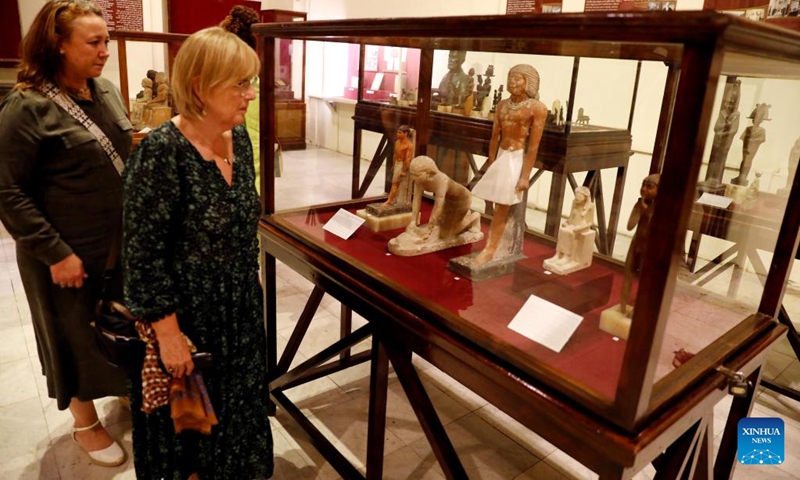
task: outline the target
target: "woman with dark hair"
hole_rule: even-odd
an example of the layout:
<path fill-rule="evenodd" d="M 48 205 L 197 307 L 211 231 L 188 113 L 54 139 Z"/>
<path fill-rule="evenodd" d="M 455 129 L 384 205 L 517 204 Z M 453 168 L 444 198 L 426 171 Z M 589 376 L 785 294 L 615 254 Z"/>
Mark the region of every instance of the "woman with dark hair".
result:
<path fill-rule="evenodd" d="M 68 407 L 74 418 L 73 437 L 96 465 L 115 466 L 125 463 L 125 452 L 100 423 L 93 399 L 127 393 L 123 374 L 104 360 L 95 343 L 92 322 L 114 236 L 120 232 L 122 205 L 121 170 L 132 143 L 131 127 L 120 93 L 112 83 L 99 77 L 109 56 L 109 35 L 101 10 L 86 0 L 46 2 L 23 40 L 17 84 L 0 106 L 0 219 L 15 240 L 17 261 L 32 317 L 40 363 L 47 378 L 48 393 L 62 410 Z"/>

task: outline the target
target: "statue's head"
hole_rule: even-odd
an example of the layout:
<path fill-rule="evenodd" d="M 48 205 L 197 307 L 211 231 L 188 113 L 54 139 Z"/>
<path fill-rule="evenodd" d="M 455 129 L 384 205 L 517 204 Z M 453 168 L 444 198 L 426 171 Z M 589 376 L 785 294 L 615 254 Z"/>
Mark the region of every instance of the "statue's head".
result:
<path fill-rule="evenodd" d="M 760 103 L 762 104 L 758 104 L 748 118 L 752 119 L 754 125 L 758 125 L 764 121 L 770 121 L 769 114 L 769 110 L 771 107 L 771 105 L 764 103 Z"/>
<path fill-rule="evenodd" d="M 509 86 L 512 82 L 512 76 L 520 76 L 525 79 L 525 92 L 528 97 L 538 99 L 539 95 L 538 95 L 540 79 L 539 75 L 536 69 L 530 65 L 526 64 L 518 64 L 509 70 L 507 83 Z"/>
<path fill-rule="evenodd" d="M 429 177 L 438 173 L 438 169 L 434 160 L 427 156 L 419 156 L 412 159 L 409 169 L 412 179 L 416 179 L 420 177 Z"/>
<path fill-rule="evenodd" d="M 448 70 L 458 70 L 465 61 L 466 57 L 466 51 L 450 50 L 448 57 Z"/>
<path fill-rule="evenodd" d="M 585 186 L 581 186 L 576 188 L 574 192 L 576 203 L 585 203 L 591 199 L 591 192 L 589 188 Z"/>
<path fill-rule="evenodd" d="M 651 174 L 644 178 L 640 191 L 640 195 L 645 202 L 648 202 L 652 200 L 656 197 L 660 180 L 660 174 Z"/>
<path fill-rule="evenodd" d="M 738 110 L 740 95 L 740 91 L 741 81 L 733 77 L 729 77 L 724 88 L 722 109 L 729 113 L 732 113 Z"/>

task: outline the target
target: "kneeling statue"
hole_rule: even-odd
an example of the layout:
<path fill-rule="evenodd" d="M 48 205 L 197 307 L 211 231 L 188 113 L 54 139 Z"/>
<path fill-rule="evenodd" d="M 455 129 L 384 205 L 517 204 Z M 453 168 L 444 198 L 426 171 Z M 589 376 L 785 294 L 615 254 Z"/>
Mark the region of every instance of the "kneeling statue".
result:
<path fill-rule="evenodd" d="M 451 179 L 437 168 L 434 160 L 426 156 L 418 156 L 411 161 L 409 171 L 411 179 L 414 183 L 411 221 L 404 232 L 397 237 L 389 241 L 388 248 L 391 253 L 402 256 L 412 256 L 424 254 L 479 241 L 484 237 L 480 227 L 480 214 L 470 209 L 472 198 L 471 192 L 467 188 Z M 422 198 L 425 190 L 434 194 L 434 204 L 427 224 L 418 227 Z"/>

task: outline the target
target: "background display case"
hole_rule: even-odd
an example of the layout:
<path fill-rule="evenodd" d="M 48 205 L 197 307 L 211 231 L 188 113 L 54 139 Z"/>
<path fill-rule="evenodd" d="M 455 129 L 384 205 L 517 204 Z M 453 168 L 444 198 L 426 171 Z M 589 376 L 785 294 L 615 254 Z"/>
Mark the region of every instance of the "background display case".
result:
<path fill-rule="evenodd" d="M 715 465 L 719 472 L 729 471 L 734 461 L 736 419 L 748 413 L 766 349 L 785 332 L 777 316 L 798 240 L 800 188 L 793 169 L 783 163 L 794 139 L 782 133 L 793 124 L 792 113 L 800 104 L 800 36 L 767 25 L 709 12 L 682 13 L 600 14 L 330 21 L 255 27 L 265 52 L 286 39 L 358 45 L 361 57 L 352 153 L 351 190 L 333 189 L 325 169 L 314 192 L 296 195 L 293 206 L 273 196 L 275 182 L 290 180 L 262 177 L 264 215 L 261 222 L 267 333 L 274 342 L 276 321 L 276 258 L 316 285 L 279 361 L 273 344 L 270 353 L 271 398 L 295 417 L 342 476 L 361 476 L 287 398 L 285 391 L 318 377 L 372 360 L 367 476 L 380 476 L 387 364 L 390 360 L 447 475 L 460 478 L 464 472 L 410 363 L 411 353 L 418 354 L 605 478 L 625 478 L 654 461 L 668 479 L 693 462 L 708 475 L 711 467 L 711 409 L 727 392 L 730 372 L 738 372 L 752 383 L 734 403 Z M 341 209 L 353 212 L 386 198 L 361 198 L 376 193 L 372 180 L 393 159 L 388 150 L 398 126 L 405 123 L 416 130 L 415 154 L 429 154 L 454 181 L 472 187 L 485 170 L 493 120 L 482 105 L 477 115 L 434 107 L 443 61 L 453 50 L 466 52 L 465 71 L 486 72 L 493 65 L 493 89 L 504 83 L 511 66 L 522 63 L 536 67 L 542 80 L 538 95 L 549 111 L 526 199 L 523 257 L 509 274 L 477 283 L 447 270 L 449 259 L 483 249 L 482 242 L 411 258 L 388 254 L 386 246 L 403 228 L 377 233 L 362 227 L 347 241 L 322 228 Z M 714 123 L 724 104 L 725 84 L 731 76 L 741 80 L 740 121 L 719 184 L 728 184 L 755 131 L 745 129 L 766 120 L 746 119 L 758 104 L 770 105 L 767 136 L 743 185 L 711 191 L 703 188 L 715 139 Z M 545 273 L 542 261 L 553 256 L 562 216 L 580 183 L 588 187 L 597 206 L 595 254 L 590 268 L 564 276 Z M 363 97 L 369 53 L 376 45 L 389 52 L 396 48 L 420 50 L 416 108 Z M 298 366 L 288 369 L 324 291 L 343 303 L 341 338 Z M 508 327 L 531 296 L 579 316 L 577 327 L 560 350 L 546 346 L 534 332 L 562 319 L 540 308 L 521 319 L 530 335 Z M 641 256 L 641 271 L 633 280 L 629 336 L 608 334 L 601 326 L 603 311 L 616 308 L 630 267 L 624 267 L 632 248 Z M 617 224 L 637 206 L 644 177 L 657 173 L 661 176 L 647 236 L 617 235 Z M 274 84 L 261 91 L 268 136 L 279 120 Z M 735 247 L 737 266 L 709 278 L 699 270 L 721 265 L 719 255 Z M 365 173 L 361 169 L 365 134 L 381 139 Z M 473 199 L 473 208 L 483 213 L 483 231 L 487 232 L 492 210 L 482 200 Z M 280 62 L 266 56 L 262 76 L 273 82 Z M 362 315 L 369 323 L 351 332 L 350 309 Z M 264 150 L 261 172 L 274 172 L 274 153 Z M 350 348 L 371 336 L 372 350 L 351 355 Z M 441 149 L 468 153 L 466 176 L 458 156 Z M 423 203 L 421 223 L 426 223 L 433 201 Z M 745 295 L 731 285 L 749 283 Z M 764 180 L 769 168 L 775 181 Z"/>
<path fill-rule="evenodd" d="M 288 39 L 284 39 L 276 44 L 274 51 L 277 58 L 279 67 L 274 73 L 275 94 L 278 118 L 277 127 L 277 140 L 283 149 L 287 150 L 304 149 L 306 145 L 305 58 L 305 42 Z M 261 21 L 268 23 L 299 22 L 305 21 L 308 13 L 285 10 L 270 9 L 261 11 Z"/>

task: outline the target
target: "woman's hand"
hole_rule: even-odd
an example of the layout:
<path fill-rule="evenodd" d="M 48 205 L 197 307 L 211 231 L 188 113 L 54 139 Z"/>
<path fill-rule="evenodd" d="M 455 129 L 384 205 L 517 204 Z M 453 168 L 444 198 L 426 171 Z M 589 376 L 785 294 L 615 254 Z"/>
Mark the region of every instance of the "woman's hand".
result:
<path fill-rule="evenodd" d="M 161 361 L 167 371 L 172 377 L 179 378 L 185 375 L 190 375 L 194 368 L 190 350 L 187 341 L 179 329 L 176 315 L 172 314 L 161 320 L 152 323 L 158 342 Z"/>
<path fill-rule="evenodd" d="M 82 260 L 75 254 L 73 253 L 57 263 L 50 266 L 50 270 L 53 283 L 63 288 L 81 288 L 83 285 L 83 281 L 87 276 L 83 268 Z"/>

